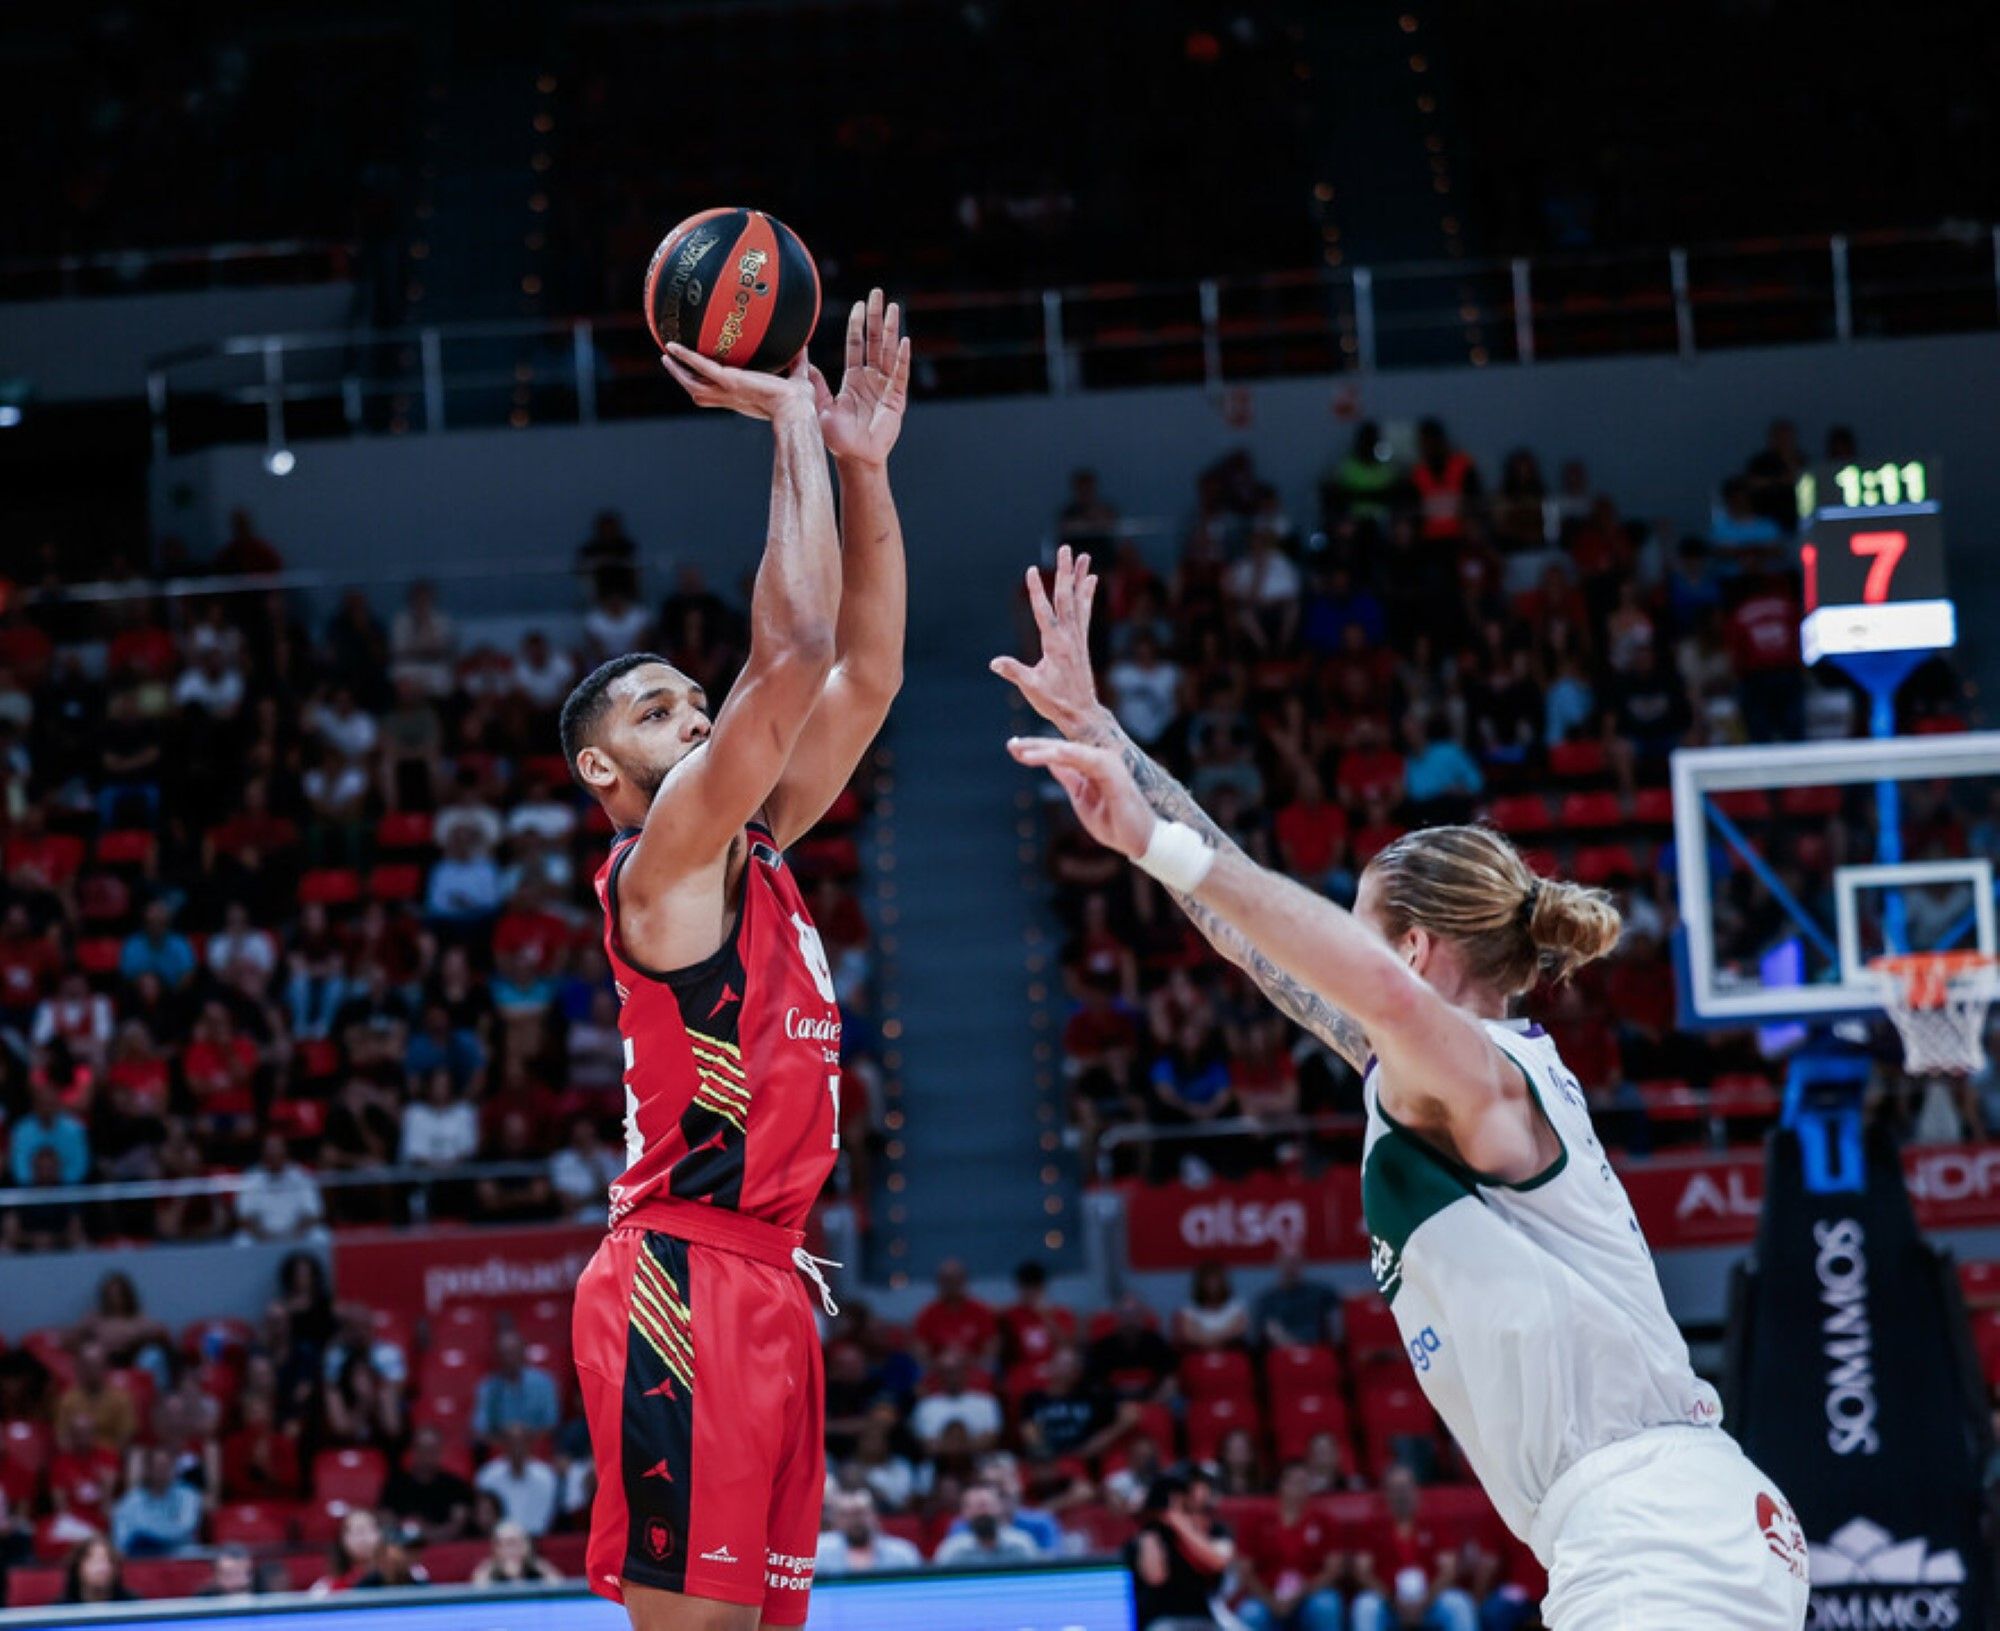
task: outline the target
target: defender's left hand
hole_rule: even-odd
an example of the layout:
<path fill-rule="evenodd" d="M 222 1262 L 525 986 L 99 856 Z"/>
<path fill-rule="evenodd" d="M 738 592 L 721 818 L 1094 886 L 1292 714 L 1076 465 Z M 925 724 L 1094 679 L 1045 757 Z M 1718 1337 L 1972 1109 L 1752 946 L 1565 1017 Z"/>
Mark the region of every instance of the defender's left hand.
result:
<path fill-rule="evenodd" d="M 907 402 L 911 360 L 910 341 L 901 334 L 902 315 L 898 304 L 886 301 L 879 287 L 853 306 L 848 323 L 842 385 L 836 396 L 816 367 L 811 372 L 824 442 L 836 459 L 851 464 L 882 466 L 898 439 Z"/>

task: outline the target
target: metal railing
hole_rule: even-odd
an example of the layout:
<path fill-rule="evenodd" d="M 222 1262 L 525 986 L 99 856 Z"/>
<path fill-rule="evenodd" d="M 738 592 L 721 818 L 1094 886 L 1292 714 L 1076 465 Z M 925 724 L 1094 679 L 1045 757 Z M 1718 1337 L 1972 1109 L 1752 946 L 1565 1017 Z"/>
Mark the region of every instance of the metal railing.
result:
<path fill-rule="evenodd" d="M 1145 1150 L 1160 1143 L 1179 1146 L 1191 1143 L 1220 1144 L 1233 1141 L 1275 1142 L 1308 1137 L 1326 1141 L 1357 1138 L 1365 1131 L 1365 1117 L 1357 1112 L 1264 1117 L 1242 1116 L 1216 1118 L 1212 1121 L 1177 1125 L 1145 1124 L 1120 1124 L 1106 1129 L 1097 1141 L 1097 1178 L 1108 1181 L 1115 1176 L 1115 1154 L 1122 1149 Z"/>
<path fill-rule="evenodd" d="M 918 389 L 932 396 L 1075 392 L 1159 383 L 1198 383 L 1213 391 L 1263 378 L 1651 353 L 1692 357 L 1732 347 L 1981 330 L 2000 326 L 2000 226 L 1949 231 L 1840 234 L 1641 252 L 1386 264 L 1161 284 L 1103 283 L 1049 290 L 919 295 L 907 303 L 919 344 Z M 442 431 L 480 424 L 577 423 L 684 411 L 636 311 L 594 317 L 248 336 L 152 359 L 146 381 L 157 453 L 218 441 L 263 441 L 276 452 L 294 437 Z"/>
<path fill-rule="evenodd" d="M 358 246 L 346 241 L 310 239 L 280 240 L 0 259 L 0 302 L 283 284 L 346 282 L 352 278 Z"/>

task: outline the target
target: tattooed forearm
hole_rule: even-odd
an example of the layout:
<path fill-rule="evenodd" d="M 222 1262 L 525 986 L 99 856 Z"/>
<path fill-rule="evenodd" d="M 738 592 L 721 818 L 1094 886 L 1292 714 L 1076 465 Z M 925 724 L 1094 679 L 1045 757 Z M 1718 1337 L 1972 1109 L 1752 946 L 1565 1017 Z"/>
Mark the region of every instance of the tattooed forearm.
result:
<path fill-rule="evenodd" d="M 1167 892 L 1221 956 L 1243 969 L 1276 1008 L 1347 1061 L 1358 1072 L 1364 1070 L 1370 1051 L 1362 1026 L 1265 957 L 1241 932 L 1191 896 Z M 1163 819 L 1178 821 L 1196 829 L 1217 849 L 1240 853 L 1240 848 L 1204 811 L 1184 786 L 1137 746 L 1107 709 L 1102 711 L 1077 737 L 1118 751 L 1150 807 Z"/>

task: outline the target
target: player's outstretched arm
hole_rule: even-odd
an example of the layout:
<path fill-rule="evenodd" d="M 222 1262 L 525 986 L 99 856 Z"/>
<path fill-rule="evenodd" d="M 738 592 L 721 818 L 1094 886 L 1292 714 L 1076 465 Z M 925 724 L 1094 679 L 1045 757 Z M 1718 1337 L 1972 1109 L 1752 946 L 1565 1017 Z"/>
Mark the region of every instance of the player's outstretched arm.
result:
<path fill-rule="evenodd" d="M 823 438 L 835 461 L 840 487 L 841 588 L 833 668 L 765 808 L 767 819 L 781 848 L 803 836 L 839 795 L 883 723 L 901 685 L 906 608 L 906 581 L 903 537 L 886 465 L 900 432 L 907 402 L 911 357 L 909 341 L 901 335 L 901 310 L 877 289 L 851 309 L 847 332 L 844 373 L 837 397 L 815 370 L 811 372 Z"/>
<path fill-rule="evenodd" d="M 1053 592 L 1045 589 L 1038 571 L 1029 571 L 1026 588 L 1042 643 L 1041 659 L 1031 668 L 1009 656 L 992 659 L 991 670 L 1017 686 L 1036 711 L 1072 741 L 1105 748 L 1119 755 L 1148 804 L 1161 819 L 1177 820 L 1197 830 L 1212 847 L 1241 856 L 1240 847 L 1206 814 L 1185 787 L 1133 742 L 1113 713 L 1097 698 L 1088 651 L 1088 624 L 1097 584 L 1087 554 L 1074 556 L 1066 544 L 1058 552 Z M 1364 1068 L 1370 1049 L 1362 1025 L 1282 969 L 1212 909 L 1191 896 L 1169 889 L 1168 893 L 1220 955 L 1244 970 L 1272 1004 L 1309 1034 L 1317 1037 L 1358 1071 Z"/>
<path fill-rule="evenodd" d="M 771 422 L 775 445 L 767 540 L 752 593 L 750 648 L 743 668 L 717 716 L 709 739 L 676 764 L 654 797 L 641 838 L 621 875 L 644 895 L 713 865 L 772 794 L 832 666 L 840 588 L 838 545 L 830 477 L 809 367 L 803 357 L 781 377 L 724 367 L 673 345 L 665 365 L 699 405 L 726 408 Z"/>
<path fill-rule="evenodd" d="M 1415 973 L 1388 945 L 1341 907 L 1237 853 L 1215 850 L 1188 826 L 1163 821 L 1152 809 L 1119 756 L 1107 748 L 1038 738 L 1015 738 L 1008 749 L 1021 763 L 1047 768 L 1056 777 L 1091 835 L 1215 912 L 1261 953 L 1360 1024 L 1383 1065 L 1384 1093 L 1398 1117 L 1446 1129 L 1460 1158 L 1480 1172 L 1509 1180 L 1528 1177 L 1544 1166 L 1534 1116 L 1521 1114 L 1526 1082 L 1470 1015 L 1453 1005 Z"/>

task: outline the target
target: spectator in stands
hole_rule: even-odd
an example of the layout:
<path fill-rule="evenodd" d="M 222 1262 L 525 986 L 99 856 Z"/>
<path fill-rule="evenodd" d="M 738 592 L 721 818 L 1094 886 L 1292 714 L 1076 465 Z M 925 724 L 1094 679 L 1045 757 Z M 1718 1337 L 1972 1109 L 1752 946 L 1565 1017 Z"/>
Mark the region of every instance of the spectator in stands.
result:
<path fill-rule="evenodd" d="M 54 995 L 38 1004 L 29 1040 L 36 1046 L 47 1046 L 59 1039 L 67 1045 L 79 1064 L 94 1071 L 102 1069 L 114 1033 L 114 1012 L 110 999 L 92 991 L 84 974 L 72 971 L 64 975 Z"/>
<path fill-rule="evenodd" d="M 1158 1439 L 1150 1432 L 1139 1429 L 1123 1440 L 1121 1446 L 1106 1457 L 1106 1468 L 1101 1485 L 1101 1495 L 1112 1511 L 1132 1517 L 1141 1511 L 1153 1483 L 1165 1470 Z"/>
<path fill-rule="evenodd" d="M 82 1122 L 64 1109 L 55 1083 L 44 1081 L 32 1087 L 30 1113 L 13 1126 L 9 1154 L 10 1174 L 17 1187 L 43 1187 L 46 1180 L 36 1177 L 37 1158 L 45 1151 L 54 1157 L 53 1183 L 64 1185 L 80 1185 L 89 1174 L 91 1159 L 89 1140 Z"/>
<path fill-rule="evenodd" d="M 34 1252 L 76 1249 L 87 1243 L 82 1204 L 74 1199 L 50 1199 L 9 1209 L 0 1218 L 0 1250 Z M 26 1182 L 27 1188 L 54 1189 L 61 1185 L 60 1161 L 53 1148 L 45 1146 L 35 1151 Z"/>
<path fill-rule="evenodd" d="M 830 1524 L 818 1537 L 815 1574 L 820 1577 L 920 1568 L 923 1555 L 912 1542 L 882 1531 L 872 1494 L 866 1488 L 836 1491 L 828 1505 Z"/>
<path fill-rule="evenodd" d="M 443 1438 L 436 1426 L 421 1426 L 415 1431 L 406 1461 L 392 1472 L 384 1486 L 380 1506 L 397 1521 L 402 1538 L 407 1544 L 419 1546 L 460 1540 L 467 1534 L 474 1494 L 471 1484 L 443 1464 Z"/>
<path fill-rule="evenodd" d="M 1356 1559 L 1356 1576 L 1362 1588 L 1354 1603 L 1354 1631 L 1386 1631 L 1389 1626 L 1421 1626 L 1427 1631 L 1474 1631 L 1479 1622 L 1475 1600 L 1455 1583 L 1457 1562 L 1439 1535 L 1423 1519 L 1417 1478 L 1406 1465 L 1394 1464 L 1384 1473 L 1380 1489 L 1389 1514 L 1389 1526 L 1377 1552 L 1361 1552 Z"/>
<path fill-rule="evenodd" d="M 504 905 L 505 893 L 501 871 L 490 854 L 482 852 L 478 835 L 472 828 L 461 824 L 452 828 L 450 840 L 444 844 L 442 856 L 433 866 L 425 889 L 426 914 L 438 927 L 465 933 L 488 927 Z"/>
<path fill-rule="evenodd" d="M 1292 1462 L 1280 1474 L 1276 1507 L 1259 1527 L 1245 1535 L 1239 1570 L 1245 1598 L 1236 1604 L 1237 1615 L 1254 1631 L 1341 1631 L 1346 1615 L 1337 1589 L 1348 1565 L 1331 1522 L 1308 1506 L 1311 1479 L 1302 1463 Z"/>
<path fill-rule="evenodd" d="M 47 1489 L 51 1509 L 66 1531 L 73 1527 L 102 1533 L 110 1530 L 111 1508 L 121 1481 L 121 1457 L 117 1449 L 100 1440 L 97 1420 L 89 1413 L 58 1414 L 55 1452 L 47 1470 Z"/>
<path fill-rule="evenodd" d="M 1405 791 L 1415 817 L 1423 823 L 1463 822 L 1470 819 L 1474 805 L 1486 785 L 1481 771 L 1454 737 L 1448 722 L 1439 716 L 1424 721 L 1414 717 L 1407 722 L 1409 752 L 1405 765 Z"/>
<path fill-rule="evenodd" d="M 546 1220 L 553 1212 L 556 1197 L 529 1116 L 520 1110 L 509 1110 L 500 1117 L 498 1137 L 488 1155 L 492 1161 L 517 1165 L 530 1162 L 544 1168 L 527 1176 L 482 1178 L 477 1185 L 478 1210 L 489 1219 Z"/>
<path fill-rule="evenodd" d="M 999 1321 L 1005 1358 L 1009 1364 L 1033 1363 L 1048 1358 L 1056 1349 L 1075 1340 L 1077 1319 L 1071 1310 L 1048 1299 L 1046 1267 L 1031 1258 L 1020 1263 L 1015 1270 L 1016 1302 L 1000 1312 Z"/>
<path fill-rule="evenodd" d="M 309 1172 L 291 1159 L 284 1135 L 269 1131 L 263 1138 L 259 1164 L 245 1173 L 234 1203 L 240 1232 L 249 1239 L 267 1241 L 299 1239 L 321 1228 L 326 1217 L 319 1189 Z"/>
<path fill-rule="evenodd" d="M 1262 1496 L 1270 1493 L 1270 1486 L 1256 1436 L 1248 1428 L 1238 1427 L 1225 1433 L 1216 1448 L 1214 1459 L 1216 1487 L 1220 1494 L 1231 1497 Z"/>
<path fill-rule="evenodd" d="M 1041 1554 L 1033 1538 L 1024 1530 L 1006 1521 L 1004 1502 L 999 1492 L 991 1484 L 977 1483 L 965 1490 L 959 1507 L 965 1528 L 947 1536 L 938 1547 L 933 1561 L 942 1568 L 1037 1562 Z"/>
<path fill-rule="evenodd" d="M 245 677 L 239 664 L 223 645 L 210 643 L 197 652 L 194 662 L 180 674 L 173 691 L 174 704 L 188 715 L 220 723 L 233 721 L 241 711 L 246 691 Z"/>
<path fill-rule="evenodd" d="M 386 1541 L 374 1511 L 357 1507 L 346 1512 L 341 1518 L 331 1548 L 329 1573 L 312 1583 L 309 1594 L 318 1598 L 347 1591 L 426 1583 L 428 1577 L 420 1567 L 413 1566 L 404 1550 Z"/>
<path fill-rule="evenodd" d="M 1058 539 L 1078 550 L 1102 553 L 1110 547 L 1116 535 L 1119 519 L 1117 509 L 1102 496 L 1097 471 L 1081 467 L 1071 472 L 1069 497 L 1058 515 Z"/>
<path fill-rule="evenodd" d="M 110 1540 L 97 1536 L 83 1541 L 74 1548 L 65 1562 L 63 1589 L 57 1601 L 66 1605 L 115 1603 L 137 1601 L 124 1582 L 121 1557 Z"/>
<path fill-rule="evenodd" d="M 405 672 L 396 678 L 393 705 L 384 713 L 379 726 L 379 788 L 384 807 L 396 811 L 426 811 L 436 807 L 441 777 L 441 754 L 445 745 L 443 725 L 426 684 L 415 673 Z"/>
<path fill-rule="evenodd" d="M 532 1539 L 522 1525 L 508 1519 L 493 1528 L 490 1553 L 476 1565 L 470 1578 L 471 1585 L 482 1588 L 498 1585 L 516 1585 L 532 1583 L 560 1583 L 563 1578 L 560 1570 L 537 1554 Z"/>
<path fill-rule="evenodd" d="M 450 692 L 457 649 L 457 632 L 452 619 L 438 604 L 435 587 L 425 580 L 412 583 L 404 605 L 392 620 L 390 638 L 390 676 L 393 681 L 412 679 L 424 695 L 441 699 Z"/>
<path fill-rule="evenodd" d="M 1066 1343 L 1055 1348 L 1046 1361 L 1045 1381 L 1022 1398 L 1017 1423 L 1024 1451 L 1036 1461 L 1094 1461 L 1136 1426 L 1140 1407 L 1133 1401 L 1114 1401 L 1103 1387 L 1089 1378 L 1077 1349 Z"/>
<path fill-rule="evenodd" d="M 552 1432 L 559 1422 L 559 1397 L 555 1382 L 547 1371 L 526 1361 L 526 1345 L 518 1329 L 502 1328 L 494 1338 L 494 1367 L 478 1385 L 472 1420 L 473 1433 L 484 1439 L 497 1440 L 510 1428 L 522 1427 L 532 1434 Z"/>
<path fill-rule="evenodd" d="M 1126 1548 L 1126 1559 L 1134 1576 L 1138 1631 L 1169 1621 L 1174 1627 L 1215 1624 L 1211 1604 L 1234 1557 L 1233 1539 L 1199 1512 L 1189 1478 L 1169 1473 L 1154 1481 L 1141 1514 L 1141 1529 Z"/>
<path fill-rule="evenodd" d="M 620 512 L 605 508 L 594 518 L 592 531 L 576 552 L 576 568 L 589 577 L 593 595 L 599 597 L 615 592 L 632 595 L 637 593 L 638 549 L 625 530 Z"/>
<path fill-rule="evenodd" d="M 398 1159 L 402 1165 L 448 1169 L 474 1159 L 480 1138 L 477 1111 L 471 1100 L 459 1095 L 449 1068 L 433 1069 L 420 1079 L 422 1096 L 413 1100 L 402 1112 Z"/>
<path fill-rule="evenodd" d="M 1115 1306 L 1113 1327 L 1091 1343 L 1086 1367 L 1094 1380 L 1116 1398 L 1144 1401 L 1160 1399 L 1171 1391 L 1180 1360 L 1172 1344 L 1155 1328 L 1150 1310 L 1135 1293 L 1126 1293 Z"/>
<path fill-rule="evenodd" d="M 576 681 L 576 666 L 569 654 L 551 645 L 545 633 L 533 628 L 524 637 L 522 648 L 511 668 L 511 686 L 530 712 L 529 728 L 551 721 Z"/>
<path fill-rule="evenodd" d="M 898 1420 L 895 1404 L 883 1400 L 872 1407 L 857 1433 L 853 1453 L 843 1470 L 843 1482 L 850 1482 L 849 1473 L 869 1490 L 883 1508 L 899 1512 L 907 1508 L 916 1490 L 916 1468 L 894 1446 Z"/>
<path fill-rule="evenodd" d="M 578 1222 L 600 1223 L 606 1214 L 609 1187 L 625 1169 L 621 1151 L 615 1151 L 604 1143 L 595 1118 L 585 1115 L 572 1118 L 569 1144 L 550 1159 L 550 1183 L 565 1213 Z"/>
<path fill-rule="evenodd" d="M 1190 1300 L 1175 1312 L 1173 1327 L 1175 1343 L 1183 1349 L 1214 1349 L 1238 1346 L 1245 1341 L 1250 1329 L 1248 1310 L 1232 1289 L 1226 1266 L 1212 1259 L 1199 1265 L 1192 1274 Z"/>
<path fill-rule="evenodd" d="M 120 975 L 128 982 L 135 982 L 145 973 L 152 973 L 171 991 L 183 991 L 191 982 L 197 970 L 197 963 L 191 946 L 186 937 L 172 930 L 172 907 L 165 900 L 154 900 L 145 908 L 143 926 L 125 940 L 120 959 Z"/>
<path fill-rule="evenodd" d="M 1234 630 L 1250 649 L 1263 656 L 1279 656 L 1290 652 L 1296 641 L 1304 583 L 1297 567 L 1281 547 L 1288 523 L 1267 509 L 1255 516 L 1250 527 L 1248 552 L 1224 570 L 1222 586 Z"/>
<path fill-rule="evenodd" d="M 161 794 L 159 777 L 163 764 L 163 731 L 141 714 L 137 690 L 127 688 L 112 694 L 107 717 L 95 739 L 97 813 L 100 826 L 107 830 L 128 826 L 153 826 L 157 820 Z"/>
<path fill-rule="evenodd" d="M 259 1062 L 257 1047 L 251 1037 L 241 1034 L 228 1004 L 218 1000 L 204 1003 L 182 1058 L 182 1077 L 195 1110 L 196 1128 L 212 1146 L 231 1146 L 247 1136 L 256 1113 L 255 1078 Z"/>
<path fill-rule="evenodd" d="M 183 1552 L 197 1543 L 203 1512 L 203 1499 L 193 1487 L 177 1480 L 174 1450 L 158 1444 L 143 1452 L 140 1477 L 112 1509 L 113 1540 L 125 1556 L 161 1556 Z"/>
<path fill-rule="evenodd" d="M 366 806 L 371 784 L 365 764 L 332 746 L 322 745 L 312 753 L 300 784 L 307 804 L 306 853 L 312 865 L 357 865 L 361 860 L 366 838 Z"/>
<path fill-rule="evenodd" d="M 214 1554 L 212 1575 L 209 1581 L 199 1588 L 194 1595 L 200 1598 L 234 1600 L 262 1595 L 263 1587 L 253 1558 L 247 1547 L 232 1543 L 218 1548 Z"/>
<path fill-rule="evenodd" d="M 278 1424 L 276 1399 L 268 1393 L 244 1392 L 238 1402 L 239 1427 L 225 1438 L 222 1447 L 222 1489 L 231 1501 L 284 1501 L 297 1499 L 301 1491 L 300 1424 L 294 1423 L 290 1430 Z"/>
<path fill-rule="evenodd" d="M 949 1350 L 957 1350 L 961 1357 L 980 1364 L 990 1364 L 998 1355 L 998 1322 L 991 1307 L 968 1292 L 968 1276 L 963 1262 L 948 1258 L 939 1265 L 936 1277 L 936 1296 L 920 1310 L 911 1327 L 923 1356 L 934 1360 Z"/>
<path fill-rule="evenodd" d="M 1282 1247 L 1276 1260 L 1277 1278 L 1254 1302 L 1250 1329 L 1254 1342 L 1269 1346 L 1311 1346 L 1331 1342 L 1340 1304 L 1338 1294 L 1330 1287 L 1306 1275 L 1303 1254 L 1294 1246 Z"/>
<path fill-rule="evenodd" d="M 223 929 L 210 936 L 206 948 L 206 960 L 209 968 L 219 979 L 228 980 L 243 974 L 246 970 L 261 983 L 268 983 L 276 972 L 279 950 L 276 938 L 270 931 L 253 925 L 248 907 L 239 899 L 226 904 Z"/>
<path fill-rule="evenodd" d="M 335 1447 L 373 1448 L 392 1453 L 404 1441 L 407 1432 L 401 1387 L 386 1381 L 366 1353 L 352 1353 L 343 1361 L 337 1374 L 324 1391 L 325 1443 Z"/>
<path fill-rule="evenodd" d="M 499 1434 L 500 1452 L 479 1469 L 474 1486 L 497 1497 L 508 1520 L 520 1524 L 529 1535 L 537 1538 L 549 1532 L 556 1514 L 560 1482 L 551 1463 L 533 1454 L 533 1434 L 527 1426 L 515 1423 Z"/>
<path fill-rule="evenodd" d="M 1161 743 L 1180 716 L 1181 669 L 1163 656 L 1159 642 L 1149 630 L 1136 634 L 1129 654 L 1113 665 L 1105 677 L 1109 700 L 1121 724 L 1137 743 L 1150 749 Z"/>
<path fill-rule="evenodd" d="M 943 1349 L 936 1358 L 934 1387 L 919 1400 L 910 1418 L 910 1430 L 927 1451 L 934 1454 L 946 1427 L 957 1422 L 967 1434 L 971 1451 L 978 1454 L 997 1446 L 1004 1423 L 1000 1402 L 983 1381 L 974 1376 L 966 1350 L 954 1346 Z"/>
<path fill-rule="evenodd" d="M 1347 453 L 1323 470 L 1319 483 L 1323 525 L 1332 532 L 1343 522 L 1359 522 L 1378 527 L 1387 523 L 1393 506 L 1400 501 L 1408 478 L 1393 448 L 1375 421 L 1359 422 Z"/>

